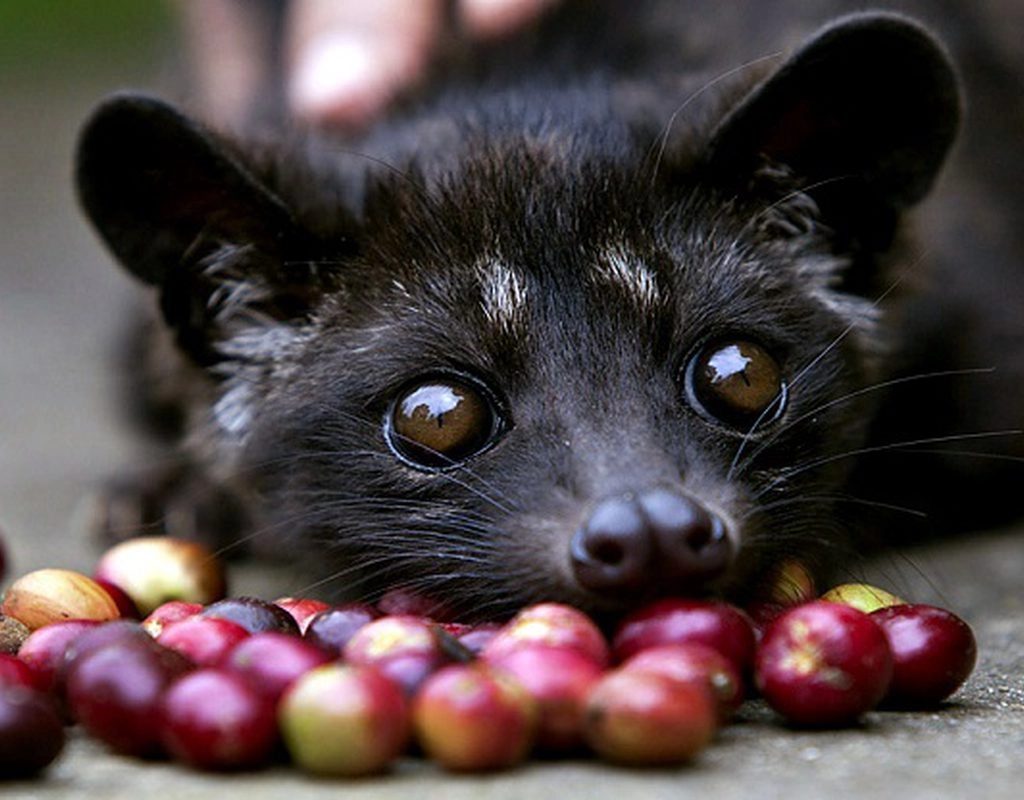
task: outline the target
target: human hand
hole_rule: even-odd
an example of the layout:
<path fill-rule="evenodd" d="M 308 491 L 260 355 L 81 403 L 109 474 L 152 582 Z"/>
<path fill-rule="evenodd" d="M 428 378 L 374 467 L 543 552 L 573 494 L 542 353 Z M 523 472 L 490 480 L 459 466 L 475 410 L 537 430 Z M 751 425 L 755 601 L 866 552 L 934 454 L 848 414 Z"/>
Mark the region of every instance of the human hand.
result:
<path fill-rule="evenodd" d="M 230 126 L 241 124 L 259 103 L 274 80 L 274 53 L 279 51 L 282 59 L 284 100 L 288 112 L 299 121 L 319 127 L 360 128 L 373 121 L 401 93 L 421 80 L 439 47 L 447 23 L 454 22 L 461 33 L 478 40 L 499 37 L 525 26 L 561 0 L 290 0 L 285 5 L 281 41 L 273 41 L 274 27 L 265 4 L 244 0 L 178 0 L 195 70 L 195 99 L 210 122 Z"/>
<path fill-rule="evenodd" d="M 446 10 L 444 0 L 292 0 L 286 33 L 287 99 L 294 114 L 304 121 L 323 126 L 362 126 L 376 117 L 402 91 L 414 85 L 425 72 L 442 36 Z M 470 36 L 479 39 L 501 36 L 531 22 L 558 0 L 458 0 L 455 9 L 458 27 Z"/>

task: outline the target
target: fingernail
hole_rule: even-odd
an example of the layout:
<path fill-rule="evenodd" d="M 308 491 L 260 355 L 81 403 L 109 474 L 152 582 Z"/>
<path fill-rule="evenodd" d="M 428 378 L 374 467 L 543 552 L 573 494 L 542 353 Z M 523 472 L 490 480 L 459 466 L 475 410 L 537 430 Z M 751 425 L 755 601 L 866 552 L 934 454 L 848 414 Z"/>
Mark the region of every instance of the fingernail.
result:
<path fill-rule="evenodd" d="M 293 111 L 301 117 L 313 122 L 363 123 L 385 103 L 390 92 L 384 60 L 381 53 L 361 39 L 348 35 L 331 35 L 312 42 L 300 56 L 294 68 L 289 88 L 290 99 Z"/>

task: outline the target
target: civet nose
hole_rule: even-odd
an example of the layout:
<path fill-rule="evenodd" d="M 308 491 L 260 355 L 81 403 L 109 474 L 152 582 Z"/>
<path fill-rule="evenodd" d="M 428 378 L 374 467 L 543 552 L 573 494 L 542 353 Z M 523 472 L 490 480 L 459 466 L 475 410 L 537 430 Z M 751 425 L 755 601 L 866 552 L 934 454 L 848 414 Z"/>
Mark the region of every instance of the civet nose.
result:
<path fill-rule="evenodd" d="M 664 588 L 676 585 L 699 585 L 718 577 L 728 566 L 732 558 L 732 547 L 722 520 L 691 499 L 666 489 L 654 489 L 638 498 L 659 555 L 658 566 Z"/>
<path fill-rule="evenodd" d="M 594 592 L 637 593 L 645 589 L 691 590 L 699 587 L 722 573 L 731 561 L 732 550 L 723 522 L 689 497 L 666 489 L 654 489 L 638 495 L 627 495 L 609 498 L 599 503 L 571 540 L 571 558 L 576 578 L 582 587 Z"/>

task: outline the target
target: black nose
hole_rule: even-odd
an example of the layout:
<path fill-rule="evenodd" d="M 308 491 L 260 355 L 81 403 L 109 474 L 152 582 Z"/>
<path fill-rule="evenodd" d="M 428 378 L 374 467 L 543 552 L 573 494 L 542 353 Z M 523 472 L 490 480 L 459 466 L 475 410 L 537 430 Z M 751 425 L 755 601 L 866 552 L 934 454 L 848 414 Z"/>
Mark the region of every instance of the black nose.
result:
<path fill-rule="evenodd" d="M 583 526 L 574 535 L 571 542 L 571 558 L 576 577 L 581 586 L 594 592 L 636 593 L 645 589 L 667 590 L 684 592 L 698 588 L 721 574 L 731 561 L 732 549 L 722 520 L 688 497 L 666 489 L 654 489 L 637 496 L 629 495 L 607 499 L 599 503 Z"/>

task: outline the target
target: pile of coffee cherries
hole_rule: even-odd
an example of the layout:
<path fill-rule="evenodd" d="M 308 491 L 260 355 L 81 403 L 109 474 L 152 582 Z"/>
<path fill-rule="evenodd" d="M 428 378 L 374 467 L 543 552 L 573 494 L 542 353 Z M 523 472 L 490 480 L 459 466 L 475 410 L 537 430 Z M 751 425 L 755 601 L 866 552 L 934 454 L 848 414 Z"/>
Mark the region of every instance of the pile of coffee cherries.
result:
<path fill-rule="evenodd" d="M 61 569 L 43 569 L 20 577 L 7 589 L 0 613 L 0 776 L 21 777 L 38 773 L 60 754 L 67 724 L 74 723 L 118 753 L 141 758 L 170 758 L 203 770 L 252 769 L 286 760 L 317 775 L 356 776 L 380 772 L 414 747 L 449 771 L 506 769 L 534 754 L 577 755 L 589 751 L 610 762 L 629 765 L 672 765 L 694 760 L 750 694 L 757 693 L 791 725 L 827 727 L 849 725 L 874 707 L 932 708 L 958 689 L 973 668 L 977 649 L 969 626 L 947 610 L 909 603 L 866 584 L 846 584 L 815 600 L 808 575 L 794 562 L 781 570 L 772 600 L 743 611 L 721 601 L 663 598 L 624 618 L 609 640 L 587 615 L 564 604 L 544 603 L 525 608 L 508 623 L 468 626 L 453 622 L 412 594 L 395 590 L 377 604 L 332 606 L 310 598 L 227 598 L 223 565 L 202 545 L 166 538 L 141 538 L 123 543 L 104 554 L 92 577 Z"/>

